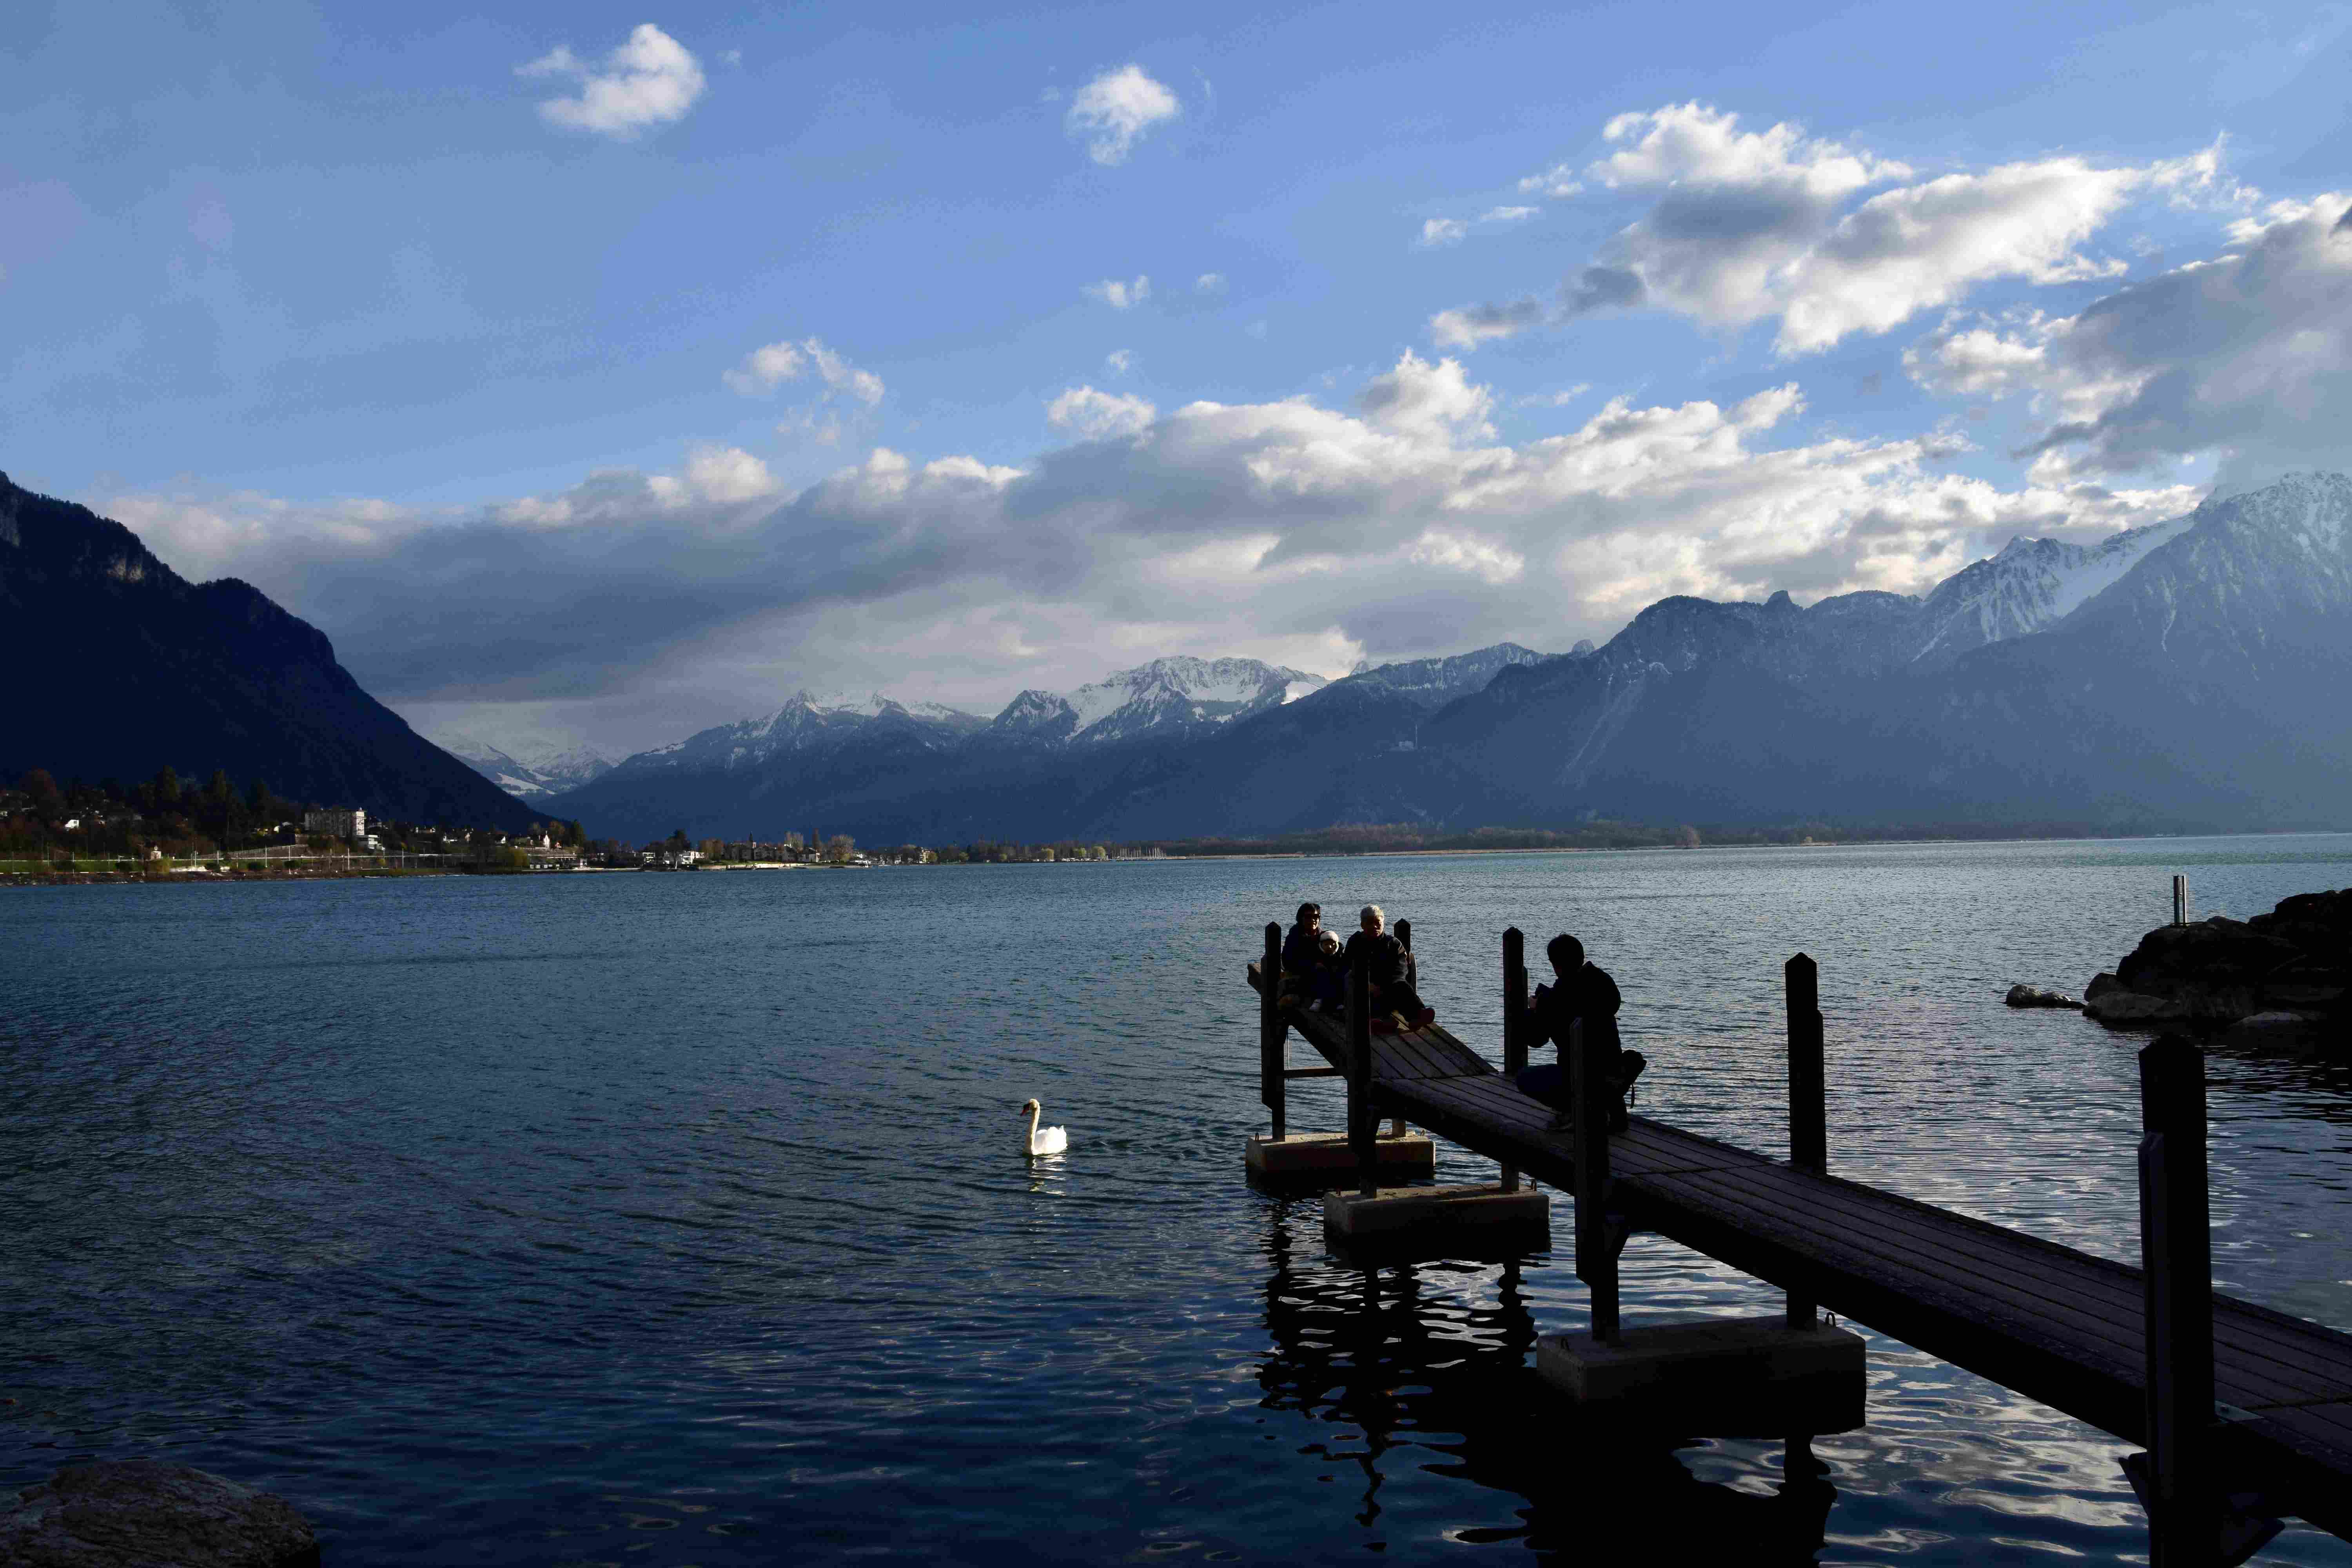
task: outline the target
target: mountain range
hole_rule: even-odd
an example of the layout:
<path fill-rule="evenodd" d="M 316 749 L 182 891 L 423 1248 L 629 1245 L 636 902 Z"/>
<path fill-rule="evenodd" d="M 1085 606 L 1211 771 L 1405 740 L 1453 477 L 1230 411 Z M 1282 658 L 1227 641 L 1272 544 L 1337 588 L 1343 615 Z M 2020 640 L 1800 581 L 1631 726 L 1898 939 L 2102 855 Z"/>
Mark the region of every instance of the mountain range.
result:
<path fill-rule="evenodd" d="M 1433 830 L 1560 826 L 1602 818 L 1660 824 L 2050 825 L 2114 832 L 2352 826 L 2352 479 L 2302 474 L 2090 545 L 2021 538 L 1916 596 L 1864 591 L 1800 606 L 1784 592 L 1758 604 L 1674 596 L 1649 606 L 1606 643 L 1548 655 L 1508 643 L 1451 658 L 1360 667 L 1338 680 L 1249 659 L 1160 658 L 1069 692 L 1023 691 L 992 718 L 888 697 L 796 694 L 776 710 L 612 763 L 601 753 L 447 738 L 466 760 L 431 743 L 359 687 L 322 635 L 243 582 L 186 583 L 119 524 L 0 479 L 0 650 L 18 677 L 0 744 L 0 771 L 141 778 L 165 763 L 195 777 L 217 768 L 293 797 L 456 826 L 518 827 L 532 818 L 577 817 L 597 837 L 776 837 L 792 828 L 848 833 L 866 843 L 1263 837 L 1358 823 L 1415 824 Z"/>
<path fill-rule="evenodd" d="M 799 695 L 775 712 L 635 756 L 548 804 L 602 835 L 761 835 L 819 826 L 874 842 L 1275 835 L 1349 823 L 1549 826 L 1601 817 L 1722 825 L 1794 821 L 2071 825 L 2116 832 L 2352 825 L 2352 479 L 2308 473 L 2089 545 L 2021 538 L 1917 596 L 1863 591 L 1800 606 L 1784 592 L 1758 604 L 1674 597 L 1652 605 L 1606 644 L 1548 656 L 1508 644 L 1452 658 L 1361 668 L 1334 682 L 1244 659 L 1160 659 L 1066 695 L 1026 690 L 992 720 L 873 698 L 853 705 Z"/>
<path fill-rule="evenodd" d="M 144 779 L 166 765 L 197 780 L 225 769 L 239 790 L 258 780 L 281 797 L 450 826 L 522 829 L 537 814 L 424 738 L 361 688 L 337 660 L 328 637 L 236 578 L 192 585 L 153 555 L 130 530 L 80 507 L 24 490 L 0 473 L 0 663 L 12 673 L 5 724 L 0 724 L 0 774 L 44 767 L 58 777 Z"/>

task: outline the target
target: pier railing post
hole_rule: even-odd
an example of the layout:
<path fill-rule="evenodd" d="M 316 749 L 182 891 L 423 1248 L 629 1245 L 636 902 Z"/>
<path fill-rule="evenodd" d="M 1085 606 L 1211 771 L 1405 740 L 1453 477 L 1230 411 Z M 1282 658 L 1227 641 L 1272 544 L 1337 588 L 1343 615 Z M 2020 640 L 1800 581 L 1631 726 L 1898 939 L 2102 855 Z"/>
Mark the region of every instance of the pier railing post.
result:
<path fill-rule="evenodd" d="M 1818 1007 L 1818 974 L 1816 963 L 1802 952 L 1791 957 L 1784 965 L 1789 1091 L 1790 1163 L 1793 1168 L 1822 1175 L 1826 1173 L 1826 1122 L 1822 1018 Z M 1790 1290 L 1786 1297 L 1787 1325 L 1794 1331 L 1815 1328 L 1819 1304 L 1804 1293 Z"/>
<path fill-rule="evenodd" d="M 1517 927 L 1510 927 L 1503 932 L 1502 972 L 1503 992 L 1503 1048 L 1505 1075 L 1514 1080 L 1526 1068 L 1528 1047 L 1527 1037 L 1528 976 L 1524 963 L 1524 935 Z M 1519 1174 L 1516 1168 L 1507 1164 L 1500 1171 L 1500 1184 L 1505 1192 L 1517 1192 Z"/>
<path fill-rule="evenodd" d="M 2211 1458 L 2215 1385 L 2205 1084 L 2202 1053 L 2181 1036 L 2165 1036 L 2139 1052 L 2144 1131 L 2137 1152 L 2146 1307 L 2148 1475 L 2146 1500 L 2151 1520 L 2151 1568 L 2205 1568 L 2217 1560 L 2221 1519 Z"/>
<path fill-rule="evenodd" d="M 1607 1215 L 1611 1179 L 1608 1123 L 1611 1100 L 1604 1061 L 1611 1042 L 1599 1037 L 1607 1031 L 1589 1031 L 1580 1019 L 1570 1029 L 1570 1101 L 1574 1140 L 1576 1275 L 1591 1291 L 1592 1338 L 1602 1343 L 1616 1343 L 1620 1330 L 1618 1258 Z"/>
<path fill-rule="evenodd" d="M 1401 946 L 1408 955 L 1407 972 L 1411 982 L 1417 990 L 1418 981 L 1417 968 L 1410 957 L 1412 950 L 1412 922 L 1409 920 L 1400 920 L 1396 924 L 1395 932 Z M 1391 1119 L 1391 1136 L 1400 1138 L 1403 1137 L 1407 1128 L 1402 1117 Z"/>
<path fill-rule="evenodd" d="M 1286 1135 L 1286 1024 L 1283 1021 L 1278 1002 L 1282 975 L 1281 931 L 1278 922 L 1268 922 L 1264 931 L 1264 952 L 1261 964 L 1260 1037 L 1261 1100 L 1270 1110 L 1273 1139 L 1279 1142 Z"/>
<path fill-rule="evenodd" d="M 1347 1069 L 1347 1103 L 1349 1140 L 1358 1163 L 1360 1194 L 1369 1198 L 1377 1191 L 1377 1130 L 1370 1100 L 1371 1074 L 1370 1016 L 1368 943 L 1358 943 L 1350 966 L 1348 986 L 1348 1026 L 1349 1050 Z"/>
<path fill-rule="evenodd" d="M 2188 888 L 2186 875 L 2175 874 L 2172 878 L 2173 916 L 2171 923 L 2175 926 L 2182 926 L 2188 924 Z"/>

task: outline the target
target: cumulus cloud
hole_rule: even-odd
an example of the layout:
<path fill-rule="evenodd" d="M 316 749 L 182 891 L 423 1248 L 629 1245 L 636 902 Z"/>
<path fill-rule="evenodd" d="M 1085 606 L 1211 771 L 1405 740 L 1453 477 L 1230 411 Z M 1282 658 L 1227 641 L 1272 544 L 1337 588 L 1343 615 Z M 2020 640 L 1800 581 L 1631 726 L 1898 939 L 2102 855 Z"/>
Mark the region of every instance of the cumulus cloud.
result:
<path fill-rule="evenodd" d="M 2294 467 L 2343 468 L 2352 417 L 2352 195 L 2333 193 L 2306 201 L 2281 202 L 2232 224 L 2221 253 L 2119 288 L 2071 317 L 1955 318 L 1906 353 L 1912 377 L 1933 391 L 1987 399 L 2023 397 L 2044 427 L 2029 447 L 2035 479 L 2045 483 L 2168 468 L 2191 456 L 2219 456 L 2229 483 L 2252 483 Z"/>
<path fill-rule="evenodd" d="M 1341 408 L 1303 399 L 1157 410 L 1141 399 L 1077 385 L 1055 398 L 1047 417 L 1068 438 L 1019 470 L 955 455 L 927 461 L 883 447 L 796 491 L 739 447 L 697 447 L 675 473 L 596 472 L 567 489 L 456 513 L 358 501 L 307 506 L 252 496 L 124 496 L 102 501 L 184 572 L 244 575 L 325 627 L 362 681 L 398 706 L 456 723 L 460 710 L 563 707 L 575 728 L 624 749 L 676 739 L 684 728 L 765 710 L 810 670 L 884 686 L 984 670 L 998 702 L 1024 685 L 1067 686 L 1169 650 L 1327 653 L 1323 667 L 1514 640 L 1546 648 L 1610 631 L 1630 613 L 1670 592 L 1754 598 L 1782 585 L 1803 595 L 1865 586 L 1912 592 L 2022 531 L 2085 536 L 2187 509 L 2180 488 L 2000 487 L 1949 471 L 1954 440 L 1801 435 L 1802 394 L 1785 384 L 1735 403 L 1609 401 L 1571 431 L 1515 445 L 1496 438 L 1493 394 L 1454 361 L 1406 353 Z"/>
<path fill-rule="evenodd" d="M 870 407 L 879 405 L 886 393 L 885 384 L 877 374 L 856 367 L 814 335 L 799 342 L 779 342 L 752 350 L 739 365 L 724 373 L 722 379 L 730 388 L 747 397 L 771 395 L 785 383 L 797 380 L 813 368 L 830 393 L 850 396 Z"/>
<path fill-rule="evenodd" d="M 1139 275 L 1131 281 L 1107 279 L 1085 286 L 1083 292 L 1087 297 L 1123 311 L 1150 300 L 1151 289 L 1149 275 Z"/>
<path fill-rule="evenodd" d="M 1509 337 L 1543 322 L 1547 313 L 1541 301 L 1531 298 L 1495 304 L 1485 304 L 1439 311 L 1429 323 L 1432 339 L 1441 347 L 1473 349 L 1488 341 Z"/>
<path fill-rule="evenodd" d="M 1737 114 L 1691 102 L 1613 117 L 1602 132 L 1612 150 L 1586 167 L 1584 176 L 1607 189 L 1654 199 L 1559 289 L 1559 318 L 1643 306 L 1667 310 L 1722 329 L 1776 320 L 1775 351 L 1785 358 L 1820 352 L 1855 333 L 1882 333 L 1999 279 L 2046 285 L 2120 275 L 2125 263 L 2084 248 L 2129 202 L 2156 195 L 2222 202 L 2242 195 L 2221 170 L 2219 145 L 2182 158 L 2115 166 L 2063 154 L 1924 178 L 1907 164 L 1782 124 L 1744 130 Z M 1439 342 L 1466 346 L 1458 327 L 1482 306 L 1433 318 Z M 1489 321 L 1521 331 L 1545 318 L 1520 310 Z"/>
<path fill-rule="evenodd" d="M 1522 194 L 1545 195 L 1555 198 L 1565 198 L 1580 194 L 1584 188 L 1571 164 L 1563 163 L 1543 172 L 1524 177 L 1517 182 L 1517 190 Z"/>
<path fill-rule="evenodd" d="M 1135 435 L 1150 427 L 1158 415 L 1154 405 L 1139 396 L 1106 393 L 1086 385 L 1066 389 L 1048 405 L 1047 418 L 1054 428 L 1088 440 Z"/>
<path fill-rule="evenodd" d="M 1135 363 L 1135 356 L 1132 351 L 1123 349 L 1113 351 L 1107 354 L 1105 360 L 1106 369 L 1113 374 L 1125 374 L 1130 373 Z"/>
<path fill-rule="evenodd" d="M 537 106 L 542 118 L 551 125 L 629 141 L 648 128 L 680 121 L 707 89 L 703 71 L 692 53 L 656 26 L 648 22 L 635 26 L 626 41 L 611 52 L 600 68 L 583 61 L 564 45 L 515 69 L 524 78 L 570 78 L 578 84 L 575 95 L 544 100 Z"/>
<path fill-rule="evenodd" d="M 1213 272 L 1202 273 L 1195 281 L 1194 291 L 1199 295 L 1222 295 L 1227 289 L 1227 280 L 1223 275 Z"/>
<path fill-rule="evenodd" d="M 1106 166 L 1124 163 L 1138 142 L 1155 126 L 1180 114 L 1181 106 L 1175 93 L 1132 63 L 1101 73 L 1078 91 L 1066 115 L 1066 129 L 1072 137 L 1084 140 L 1093 162 Z"/>

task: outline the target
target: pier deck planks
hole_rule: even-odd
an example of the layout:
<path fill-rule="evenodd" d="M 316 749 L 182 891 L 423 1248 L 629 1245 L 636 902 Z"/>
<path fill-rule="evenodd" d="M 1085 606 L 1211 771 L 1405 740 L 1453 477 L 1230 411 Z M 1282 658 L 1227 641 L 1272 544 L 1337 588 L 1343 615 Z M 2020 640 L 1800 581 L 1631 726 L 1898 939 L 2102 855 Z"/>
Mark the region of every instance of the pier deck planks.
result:
<path fill-rule="evenodd" d="M 2145 1443 L 2144 1293 L 2140 1269 L 1848 1180 L 1814 1174 L 1746 1150 L 1637 1116 L 1610 1145 L 1614 1202 L 1638 1227 L 1663 1235 L 2134 1443 Z M 2235 1410 L 2221 1441 L 2237 1485 L 2260 1487 L 2276 1506 L 2342 1536 L 2352 1528 L 2352 1336 L 2219 1293 L 2214 1303 L 2217 1399 Z M 1569 1192 L 1573 1191 L 1572 1137 L 1549 1131 L 1550 1109 L 1530 1099 L 1443 1026 L 1373 1037 L 1372 1105 Z M 1284 1020 L 1336 1068 L 1347 1063 L 1347 1032 L 1339 1016 L 1289 1011 Z M 1261 985 L 1258 963 L 1250 963 L 1249 984 Z"/>

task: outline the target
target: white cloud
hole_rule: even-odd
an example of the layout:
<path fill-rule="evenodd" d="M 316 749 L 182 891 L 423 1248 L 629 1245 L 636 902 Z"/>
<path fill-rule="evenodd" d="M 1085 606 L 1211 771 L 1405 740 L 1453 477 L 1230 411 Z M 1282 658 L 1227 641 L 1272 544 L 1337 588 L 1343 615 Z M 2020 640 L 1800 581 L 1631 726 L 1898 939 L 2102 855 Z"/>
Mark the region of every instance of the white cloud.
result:
<path fill-rule="evenodd" d="M 1135 356 L 1132 351 L 1122 349 L 1114 351 L 1106 355 L 1106 368 L 1113 374 L 1126 374 L 1131 371 L 1135 363 Z"/>
<path fill-rule="evenodd" d="M 1150 427 L 1158 415 L 1154 405 L 1139 396 L 1106 393 L 1087 385 L 1067 389 L 1051 402 L 1046 414 L 1053 427 L 1087 440 L 1139 434 Z"/>
<path fill-rule="evenodd" d="M 772 707 L 780 669 L 818 659 L 847 683 L 891 686 L 940 679 L 942 648 L 971 655 L 953 669 L 982 708 L 1025 685 L 1066 686 L 1161 651 L 1286 652 L 1311 668 L 1516 640 L 1546 649 L 1612 631 L 1629 614 L 1670 593 L 1753 598 L 1781 586 L 1806 597 L 1860 586 L 1913 592 L 2021 531 L 2086 537 L 2186 509 L 2184 488 L 2000 487 L 1948 471 L 1954 440 L 1803 434 L 1801 392 L 1790 384 L 1737 402 L 1648 405 L 1613 397 L 1570 431 L 1514 445 L 1496 440 L 1493 394 L 1455 363 L 1407 353 L 1367 384 L 1354 411 L 1299 399 L 1233 405 L 1201 401 L 1161 414 L 1142 400 L 1079 385 L 1055 397 L 1047 416 L 1071 438 L 1020 470 L 955 455 L 927 462 L 884 447 L 792 494 L 751 454 L 723 445 L 692 448 L 678 473 L 593 473 L 571 489 L 459 514 L 355 500 L 312 507 L 247 495 L 119 497 L 102 501 L 183 570 L 241 574 L 327 628 L 361 681 L 403 708 L 562 707 L 578 731 L 625 749 L 677 738 L 686 729 Z"/>
<path fill-rule="evenodd" d="M 1882 333 L 1999 279 L 2049 286 L 2121 274 L 2125 263 L 2082 248 L 2130 202 L 2161 193 L 2177 201 L 2230 202 L 2244 195 L 2221 170 L 2219 145 L 2183 158 L 2108 167 L 2069 154 L 1922 179 L 1909 165 L 1780 124 L 1759 131 L 1742 130 L 1738 115 L 1695 102 L 1615 116 L 1603 131 L 1613 150 L 1587 167 L 1587 177 L 1616 192 L 1655 195 L 1647 212 L 1620 231 L 1559 289 L 1560 317 L 1643 306 L 1665 309 L 1724 330 L 1777 319 L 1775 351 L 1786 358 L 1822 351 L 1855 333 Z M 1445 311 L 1431 324 L 1440 342 L 1461 346 L 1524 330 L 1545 318 L 1521 305 Z"/>
<path fill-rule="evenodd" d="M 830 393 L 847 395 L 871 407 L 878 405 L 885 395 L 885 384 L 878 375 L 856 367 L 813 335 L 797 342 L 779 342 L 752 350 L 738 366 L 725 373 L 722 379 L 730 389 L 748 396 L 772 395 L 783 382 L 795 381 L 813 367 Z"/>
<path fill-rule="evenodd" d="M 689 454 L 685 479 L 695 494 L 707 500 L 722 503 L 745 501 L 774 494 L 782 487 L 761 459 L 738 447 L 698 446 Z"/>
<path fill-rule="evenodd" d="M 1563 406 L 1579 399 L 1591 390 L 1591 384 L 1580 382 L 1569 387 L 1548 394 L 1528 395 L 1518 399 L 1520 405 Z"/>
<path fill-rule="evenodd" d="M 1223 275 L 1213 271 L 1199 275 L 1194 286 L 1195 293 L 1202 295 L 1219 295 L 1226 291 L 1227 280 Z"/>
<path fill-rule="evenodd" d="M 740 366 L 725 373 L 723 379 L 731 389 L 744 395 L 759 395 L 774 391 L 783 382 L 797 379 L 805 369 L 805 357 L 797 346 L 786 341 L 760 347 L 749 353 Z"/>
<path fill-rule="evenodd" d="M 1089 156 L 1099 165 L 1116 165 L 1125 162 L 1138 141 L 1154 126 L 1180 114 L 1181 101 L 1166 86 L 1149 76 L 1139 66 L 1132 63 L 1101 73 L 1077 92 L 1066 116 L 1066 130 L 1074 137 L 1087 139 Z"/>
<path fill-rule="evenodd" d="M 1566 198 L 1581 193 L 1584 187 L 1575 176 L 1575 171 L 1570 164 L 1563 163 L 1541 173 L 1524 177 L 1517 182 L 1517 187 L 1521 194 L 1540 195 L 1555 198 Z"/>
<path fill-rule="evenodd" d="M 551 125 L 629 140 L 647 128 L 681 120 L 706 89 L 705 75 L 693 55 L 653 23 L 637 25 L 625 42 L 610 53 L 601 70 L 583 61 L 563 45 L 516 69 L 521 77 L 570 77 L 579 82 L 577 95 L 541 100 L 538 111 Z"/>
<path fill-rule="evenodd" d="M 870 407 L 877 405 L 885 395 L 885 385 L 879 375 L 853 366 L 841 355 L 824 345 L 820 340 L 811 336 L 802 345 L 816 366 L 822 379 L 830 390 L 852 396 Z"/>
<path fill-rule="evenodd" d="M 1541 302 L 1531 298 L 1518 300 L 1442 310 L 1431 318 L 1429 326 L 1433 340 L 1441 347 L 1473 349 L 1486 342 L 1506 338 L 1541 323 L 1546 313 Z"/>
<path fill-rule="evenodd" d="M 1139 275 L 1130 282 L 1116 279 L 1106 279 L 1086 286 L 1083 291 L 1087 297 L 1123 311 L 1147 300 L 1150 296 L 1150 280 L 1147 275 Z"/>
<path fill-rule="evenodd" d="M 1467 236 L 1468 225 L 1464 220 L 1445 218 L 1433 218 L 1423 221 L 1418 242 L 1424 247 L 1436 247 L 1455 244 Z"/>
<path fill-rule="evenodd" d="M 1980 398 L 2025 397 L 2044 428 L 2032 447 L 2035 479 L 2055 485 L 2091 476 L 2168 469 L 2187 457 L 2218 456 L 2229 484 L 2254 483 L 2292 468 L 2343 468 L 2352 419 L 2352 194 L 2332 193 L 2306 201 L 2281 202 L 2231 225 L 2221 253 L 2134 282 L 2066 318 L 2028 313 L 2005 321 L 1955 319 L 1906 353 L 1912 377 L 1933 391 Z"/>
<path fill-rule="evenodd" d="M 1539 209 L 1525 205 L 1498 205 L 1490 208 L 1479 216 L 1479 223 L 1510 223 L 1522 221 L 1536 215 Z"/>

